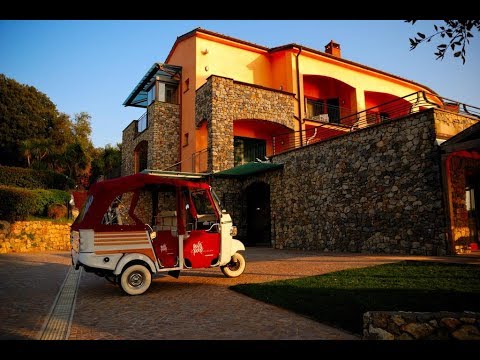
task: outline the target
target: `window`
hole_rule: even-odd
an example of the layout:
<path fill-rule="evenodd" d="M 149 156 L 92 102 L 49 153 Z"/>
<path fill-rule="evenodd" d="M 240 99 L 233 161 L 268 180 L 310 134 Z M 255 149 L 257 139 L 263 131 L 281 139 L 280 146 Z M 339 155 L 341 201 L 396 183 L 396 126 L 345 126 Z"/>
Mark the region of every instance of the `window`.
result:
<path fill-rule="evenodd" d="M 325 114 L 324 109 L 324 104 L 323 100 L 319 100 L 317 101 L 309 99 L 307 99 L 306 104 L 307 119 L 308 118 L 312 118 L 319 115 L 324 114 Z"/>
<path fill-rule="evenodd" d="M 167 84 L 165 86 L 165 102 L 173 104 L 176 104 L 177 102 L 177 98 L 176 93 L 177 87 L 173 85 Z"/>
<path fill-rule="evenodd" d="M 340 117 L 340 113 L 339 98 L 321 99 L 314 100 L 306 98 L 306 117 L 309 119 L 328 122 L 333 123 L 339 123 Z"/>
<path fill-rule="evenodd" d="M 129 192 L 118 196 L 113 200 L 109 207 L 107 211 L 104 215 L 102 219 L 102 224 L 111 225 L 135 225 L 136 223 L 134 219 L 129 215 L 130 208 L 133 197 L 133 193 Z"/>
<path fill-rule="evenodd" d="M 196 210 L 197 214 L 214 214 L 214 210 L 205 190 L 201 190 L 199 191 L 195 191 L 191 193 L 192 200 Z"/>
<path fill-rule="evenodd" d="M 187 78 L 184 82 L 184 92 L 188 91 L 189 89 L 189 78 Z"/>
<path fill-rule="evenodd" d="M 247 138 L 241 137 L 234 137 L 234 164 L 235 166 L 243 164 L 249 162 L 253 162 L 257 159 L 264 160 L 266 153 L 266 141 L 262 139 Z"/>
<path fill-rule="evenodd" d="M 147 94 L 147 106 L 149 106 L 152 102 L 156 100 L 156 84 L 154 83 L 148 91 Z"/>
<path fill-rule="evenodd" d="M 189 133 L 185 133 L 184 136 L 183 146 L 186 147 L 184 146 L 188 146 L 189 142 Z"/>
<path fill-rule="evenodd" d="M 148 142 L 146 141 L 141 141 L 137 146 L 135 149 L 134 153 L 135 167 L 134 172 L 137 173 L 145 169 L 147 169 L 148 165 Z"/>

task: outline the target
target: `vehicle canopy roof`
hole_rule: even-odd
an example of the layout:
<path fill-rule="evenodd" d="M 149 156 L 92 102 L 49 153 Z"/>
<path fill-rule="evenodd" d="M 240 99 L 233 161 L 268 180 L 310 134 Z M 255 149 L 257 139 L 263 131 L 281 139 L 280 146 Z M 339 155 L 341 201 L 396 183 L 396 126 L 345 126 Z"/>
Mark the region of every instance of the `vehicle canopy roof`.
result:
<path fill-rule="evenodd" d="M 201 181 L 189 181 L 176 177 L 157 175 L 153 175 L 141 173 L 98 182 L 92 185 L 89 190 L 87 199 L 85 206 L 91 201 L 90 196 L 92 196 L 93 201 L 89 206 L 88 211 L 82 216 L 78 216 L 71 228 L 77 228 L 81 225 L 87 225 L 100 224 L 103 216 L 114 199 L 121 194 L 128 192 L 134 192 L 143 188 L 149 185 L 168 185 L 180 188 L 210 190 L 210 185 Z"/>

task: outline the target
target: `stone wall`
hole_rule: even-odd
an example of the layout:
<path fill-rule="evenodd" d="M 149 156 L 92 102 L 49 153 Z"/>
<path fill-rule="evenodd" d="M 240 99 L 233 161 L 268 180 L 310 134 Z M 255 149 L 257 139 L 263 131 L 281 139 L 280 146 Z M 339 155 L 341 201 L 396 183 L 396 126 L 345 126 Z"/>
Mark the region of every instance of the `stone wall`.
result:
<path fill-rule="evenodd" d="M 448 252 L 440 173 L 440 157 L 436 139 L 433 110 L 395 121 L 377 125 L 340 137 L 331 139 L 272 157 L 274 163 L 284 163 L 285 168 L 242 179 L 212 179 L 212 185 L 222 198 L 224 193 L 234 200 L 226 206 L 239 230 L 239 237 L 246 236 L 246 208 L 245 189 L 255 181 L 270 184 L 271 232 L 272 246 L 279 249 L 288 248 L 307 250 L 359 252 L 430 255 L 442 255 Z"/>
<path fill-rule="evenodd" d="M 70 224 L 60 224 L 50 221 L 19 221 L 11 224 L 0 231 L 0 253 L 23 252 L 47 251 L 58 250 L 70 250 Z"/>
<path fill-rule="evenodd" d="M 211 185 L 220 200 L 222 209 L 225 209 L 230 215 L 232 217 L 233 225 L 237 227 L 238 232 L 236 238 L 243 240 L 246 238 L 246 221 L 247 217 L 246 210 L 246 199 L 244 198 L 243 187 L 243 181 L 235 178 L 211 178 Z"/>
<path fill-rule="evenodd" d="M 147 141 L 148 145 L 147 162 L 148 169 L 163 169 L 178 162 L 179 154 L 179 143 L 180 139 L 179 130 L 179 124 L 180 108 L 178 104 L 172 104 L 158 101 L 154 101 L 148 108 L 148 128 L 141 133 L 137 133 L 137 120 L 135 120 L 123 130 L 122 141 L 122 176 L 134 174 L 135 165 L 135 159 L 134 150 L 141 141 Z M 178 167 L 172 167 L 167 170 L 178 170 Z"/>
<path fill-rule="evenodd" d="M 457 313 L 447 312 L 399 312 L 372 311 L 364 314 L 363 319 L 364 324 L 363 333 L 363 339 L 368 340 L 450 340 L 454 339 L 461 340 L 480 340 L 480 313 L 470 312 Z"/>
<path fill-rule="evenodd" d="M 398 120 L 378 125 L 273 157 L 273 162 L 285 164 L 282 176 L 272 183 L 271 207 L 276 217 L 274 233 L 276 234 L 275 248 L 296 248 L 329 251 L 372 252 L 429 255 L 441 255 L 447 252 L 445 220 L 442 197 L 438 147 L 435 143 L 434 111 L 426 111 Z"/>
<path fill-rule="evenodd" d="M 221 171 L 234 166 L 234 144 L 233 121 L 237 119 L 254 119 L 271 121 L 285 126 L 294 130 L 294 94 L 235 81 L 231 79 L 212 75 L 203 86 L 196 91 L 196 109 L 195 120 L 197 127 L 202 120 L 207 120 L 208 142 L 212 150 L 209 152 L 208 171 Z"/>

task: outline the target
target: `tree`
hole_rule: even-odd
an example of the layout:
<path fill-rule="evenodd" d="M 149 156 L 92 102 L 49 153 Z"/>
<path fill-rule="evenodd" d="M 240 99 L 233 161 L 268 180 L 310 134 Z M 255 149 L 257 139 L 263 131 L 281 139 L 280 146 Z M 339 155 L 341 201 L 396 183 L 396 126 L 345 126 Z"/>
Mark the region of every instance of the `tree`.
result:
<path fill-rule="evenodd" d="M 466 57 L 466 47 L 470 42 L 470 38 L 474 38 L 473 31 L 480 31 L 480 20 L 444 20 L 444 26 L 438 26 L 434 23 L 434 33 L 428 36 L 418 31 L 415 37 L 409 38 L 410 44 L 410 50 L 414 49 L 421 43 L 429 42 L 434 38 L 438 36 L 449 39 L 448 43 L 442 43 L 437 46 L 437 52 L 433 53 L 436 55 L 436 60 L 441 59 L 442 61 L 449 48 L 453 53 L 453 57 L 460 57 L 465 65 Z M 405 21 L 414 25 L 417 20 L 407 20 Z"/>
<path fill-rule="evenodd" d="M 121 158 L 121 145 L 117 143 L 115 147 L 108 144 L 103 148 L 99 148 L 95 149 L 95 154 L 92 161 L 91 165 L 90 184 L 96 182 L 101 175 L 105 178 L 111 178 L 120 176 Z"/>
<path fill-rule="evenodd" d="M 7 77 L 3 74 L 0 74 L 0 163 L 3 165 L 24 166 L 24 159 L 19 147 L 22 141 L 35 138 L 39 139 L 48 138 L 49 129 L 55 121 L 58 114 L 55 104 L 43 93 L 37 90 L 35 87 L 21 84 L 14 80 Z"/>
<path fill-rule="evenodd" d="M 88 113 L 82 112 L 75 114 L 73 122 L 68 114 L 58 112 L 56 107 L 47 96 L 31 86 L 21 84 L 0 73 L 0 165 L 25 166 L 45 169 L 49 168 L 55 171 L 68 174 L 72 178 L 80 185 L 88 185 L 91 160 L 94 154 L 94 148 L 90 137 L 92 132 L 90 121 L 91 117 Z"/>
<path fill-rule="evenodd" d="M 31 167 L 34 163 L 34 159 L 37 163 L 42 161 L 48 154 L 53 152 L 54 146 L 54 142 L 50 139 L 44 139 L 32 138 L 34 139 L 29 139 L 21 141 L 20 148 L 22 153 L 25 157 L 27 161 L 28 167 Z"/>
<path fill-rule="evenodd" d="M 78 179 L 82 173 L 82 170 L 86 170 L 88 167 L 90 162 L 84 148 L 79 142 L 74 142 L 76 143 L 68 144 L 66 149 L 63 155 L 63 164 L 68 171 L 68 176 L 73 179 L 78 183 Z"/>

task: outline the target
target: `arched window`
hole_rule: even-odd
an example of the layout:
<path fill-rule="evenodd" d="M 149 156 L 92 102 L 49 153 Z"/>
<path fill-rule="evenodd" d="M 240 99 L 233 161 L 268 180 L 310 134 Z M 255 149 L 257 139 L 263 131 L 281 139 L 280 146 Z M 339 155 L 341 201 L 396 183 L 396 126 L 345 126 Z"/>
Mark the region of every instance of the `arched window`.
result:
<path fill-rule="evenodd" d="M 143 170 L 148 168 L 148 142 L 144 140 L 139 143 L 136 147 L 134 151 L 135 166 L 135 170 L 134 173 L 137 173 Z"/>

